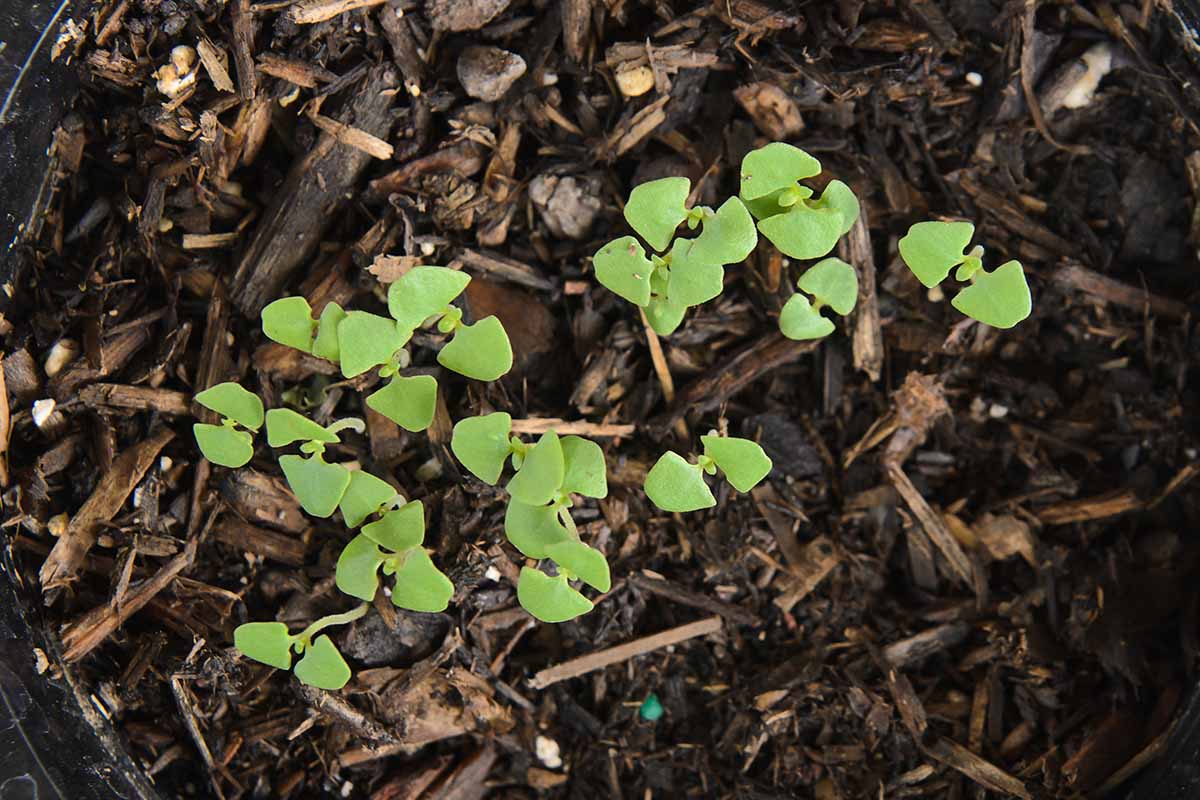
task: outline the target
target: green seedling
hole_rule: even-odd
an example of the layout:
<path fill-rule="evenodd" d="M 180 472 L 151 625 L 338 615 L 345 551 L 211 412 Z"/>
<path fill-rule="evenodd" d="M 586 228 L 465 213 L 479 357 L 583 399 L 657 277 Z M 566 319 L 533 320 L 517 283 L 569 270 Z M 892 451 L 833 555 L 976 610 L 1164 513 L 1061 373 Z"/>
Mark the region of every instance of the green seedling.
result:
<path fill-rule="evenodd" d="M 194 400 L 201 405 L 221 415 L 223 420 L 220 425 L 197 423 L 193 425 L 193 432 L 202 453 L 209 461 L 222 466 L 237 468 L 247 464 L 253 455 L 253 437 L 251 432 L 256 432 L 261 428 L 264 418 L 264 408 L 261 399 L 236 383 L 226 382 L 214 386 L 195 395 Z"/>
<path fill-rule="evenodd" d="M 704 474 L 715 475 L 719 468 L 729 483 L 740 492 L 748 492 L 768 475 L 772 467 L 771 460 L 757 443 L 746 439 L 711 434 L 701 437 L 703 453 L 690 462 L 671 450 L 662 455 L 647 475 L 644 486 L 646 494 L 657 507 L 667 512 L 687 512 L 715 506 L 716 501 L 704 479 Z"/>
<path fill-rule="evenodd" d="M 279 669 L 291 669 L 293 653 L 303 656 L 294 669 L 296 677 L 303 683 L 320 689 L 335 690 L 342 689 L 351 677 L 351 670 L 327 634 L 312 638 L 320 631 L 330 626 L 347 624 L 364 616 L 369 608 L 365 603 L 347 612 L 322 617 L 297 634 L 289 634 L 287 626 L 280 622 L 253 622 L 240 625 L 234 631 L 235 648 L 248 658 Z"/>
<path fill-rule="evenodd" d="M 967 248 L 974 234 L 974 225 L 968 222 L 950 222 L 931 221 L 914 224 L 899 242 L 899 250 L 903 261 L 923 285 L 930 288 L 940 285 L 956 267 L 955 279 L 971 284 L 958 293 L 950 303 L 967 316 L 994 327 L 1008 329 L 1027 318 L 1031 312 L 1031 295 L 1022 265 L 1017 260 L 1010 260 L 991 272 L 983 270 L 984 247 L 977 245 L 968 252 Z"/>
<path fill-rule="evenodd" d="M 812 190 L 799 182 L 819 174 L 822 168 L 818 160 L 802 150 L 786 143 L 774 142 L 749 153 L 743 158 L 740 177 L 740 196 L 757 222 L 758 230 L 784 254 L 796 259 L 812 259 L 826 256 L 855 223 L 860 211 L 858 199 L 844 182 L 836 180 L 829 182 L 819 199 L 814 200 Z"/>
<path fill-rule="evenodd" d="M 790 298 L 781 311 L 779 321 L 781 332 L 790 339 L 805 340 L 821 338 L 833 332 L 834 326 L 833 321 L 822 315 L 821 310 L 827 306 L 842 317 L 851 312 L 856 304 L 858 289 L 857 274 L 853 267 L 839 259 L 831 257 L 819 262 L 805 272 L 798 283 L 800 291 Z M 812 297 L 811 301 L 802 292 Z"/>
<path fill-rule="evenodd" d="M 326 445 L 339 442 L 338 432 L 349 428 L 361 434 L 365 429 L 364 423 L 355 417 L 339 420 L 327 427 L 318 424 L 290 409 L 272 409 L 266 413 L 266 423 L 269 445 L 279 448 L 301 441 L 300 450 L 309 456 L 283 455 L 278 460 L 289 485 L 306 512 L 317 517 L 329 517 L 338 507 L 351 482 L 351 472 L 341 465 L 328 463 L 323 459 Z"/>

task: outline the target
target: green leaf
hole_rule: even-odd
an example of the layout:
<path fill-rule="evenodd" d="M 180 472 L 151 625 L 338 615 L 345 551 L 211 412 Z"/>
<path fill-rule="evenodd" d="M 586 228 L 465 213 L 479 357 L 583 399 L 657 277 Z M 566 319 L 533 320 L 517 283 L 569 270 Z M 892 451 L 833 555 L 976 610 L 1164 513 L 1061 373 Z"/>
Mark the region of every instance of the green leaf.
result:
<path fill-rule="evenodd" d="M 427 429 L 435 416 L 437 388 L 437 381 L 432 376 L 420 375 L 409 377 L 394 376 L 387 385 L 368 396 L 365 401 L 368 407 L 386 417 L 408 431 L 417 432 Z"/>
<path fill-rule="evenodd" d="M 812 189 L 802 185 L 798 185 L 793 188 L 781 189 L 758 198 L 750 200 L 742 198 L 748 210 L 755 220 L 762 220 L 788 211 L 791 206 L 782 206 L 779 201 L 785 193 L 791 195 L 798 194 L 800 201 L 806 200 L 812 196 Z"/>
<path fill-rule="evenodd" d="M 831 308 L 837 313 L 844 316 L 852 311 L 856 303 L 858 291 L 858 283 L 856 271 L 852 266 L 832 256 L 819 262 L 805 272 L 797 284 L 800 289 Z"/>
<path fill-rule="evenodd" d="M 646 256 L 644 249 L 634 236 L 624 236 L 607 243 L 593 256 L 593 264 L 597 280 L 615 294 L 638 306 L 645 306 L 650 302 L 651 290 L 651 277 L 655 266 Z"/>
<path fill-rule="evenodd" d="M 744 157 L 741 168 L 740 194 L 743 199 L 752 200 L 782 189 L 789 188 L 800 180 L 817 175 L 821 172 L 820 162 L 802 150 L 786 143 L 774 142 L 749 153 Z"/>
<path fill-rule="evenodd" d="M 684 177 L 668 177 L 643 183 L 633 188 L 624 210 L 624 217 L 631 227 L 659 253 L 666 250 L 678 226 L 688 215 L 686 203 L 690 189 L 690 180 Z"/>
<path fill-rule="evenodd" d="M 563 576 L 551 577 L 535 569 L 523 567 L 519 576 L 517 591 L 520 604 L 533 616 L 543 622 L 558 623 L 573 619 L 592 610 L 593 604 L 583 595 L 571 588 Z"/>
<path fill-rule="evenodd" d="M 498 318 L 489 316 L 471 325 L 462 325 L 456 329 L 453 339 L 445 345 L 439 353 L 437 359 L 442 366 L 467 377 L 483 381 L 494 381 L 508 372 L 513 365 L 513 355 L 507 334 Z"/>
<path fill-rule="evenodd" d="M 503 470 L 504 464 L 510 453 L 509 439 L 511 428 L 511 416 L 504 412 L 495 412 L 490 414 L 466 418 L 456 423 L 452 432 L 451 449 L 455 456 L 465 468 L 481 480 L 490 485 L 496 485 Z"/>
<path fill-rule="evenodd" d="M 386 512 L 380 520 L 369 523 L 363 527 L 362 534 L 379 545 L 393 552 L 398 552 L 421 545 L 425 534 L 425 515 L 422 501 L 411 501 L 397 509 Z"/>
<path fill-rule="evenodd" d="M 397 492 L 390 484 L 374 475 L 361 470 L 353 470 L 347 487 L 339 502 L 339 506 L 345 525 L 352 529 L 357 527 L 371 515 L 379 511 L 380 507 L 394 498 Z"/>
<path fill-rule="evenodd" d="M 454 593 L 454 587 L 451 581 L 435 566 L 427 552 L 420 548 L 413 548 L 406 553 L 402 563 L 396 572 L 396 583 L 393 588 L 391 598 L 394 605 L 413 611 L 433 613 L 445 611 Z"/>
<path fill-rule="evenodd" d="M 226 382 L 214 386 L 197 394 L 193 399 L 199 404 L 255 432 L 262 426 L 264 418 L 264 407 L 260 398 L 234 382 Z"/>
<path fill-rule="evenodd" d="M 194 436 L 203 455 L 212 463 L 231 468 L 239 468 L 249 462 L 253 455 L 252 437 L 248 432 L 221 425 L 215 425 L 204 423 L 195 423 L 193 427 Z"/>
<path fill-rule="evenodd" d="M 667 336 L 673 333 L 679 326 L 686 312 L 686 306 L 674 302 L 661 296 L 655 296 L 645 308 L 645 314 L 652 329 L 661 336 Z"/>
<path fill-rule="evenodd" d="M 335 582 L 338 589 L 344 593 L 368 602 L 372 601 L 377 591 L 379 583 L 378 569 L 388 557 L 382 553 L 375 542 L 363 534 L 359 534 L 348 543 L 338 558 L 335 571 Z"/>
<path fill-rule="evenodd" d="M 667 292 L 670 303 L 680 307 L 688 307 L 700 305 L 720 295 L 723 289 L 724 269 L 719 263 L 704 261 L 695 257 L 694 240 L 677 239 L 672 247 Z"/>
<path fill-rule="evenodd" d="M 568 435 L 561 439 L 565 471 L 560 491 L 567 493 L 574 493 L 593 498 L 603 498 L 607 496 L 606 463 L 602 448 L 596 443 L 578 436 Z"/>
<path fill-rule="evenodd" d="M 839 237 L 848 233 L 858 218 L 860 211 L 859 201 L 847 184 L 839 180 L 833 180 L 826 187 L 819 201 L 814 204 L 816 208 L 829 208 L 837 211 L 841 214 L 842 222 Z"/>
<path fill-rule="evenodd" d="M 662 455 L 646 476 L 644 488 L 649 499 L 660 509 L 670 512 L 686 512 L 714 506 L 716 502 L 704 480 L 702 470 L 698 465 L 691 464 L 675 452 L 669 451 Z"/>
<path fill-rule="evenodd" d="M 290 669 L 292 661 L 291 647 L 294 640 L 288 632 L 287 626 L 280 622 L 250 622 L 238 626 L 234 632 L 234 644 L 236 649 L 247 657 L 279 669 Z"/>
<path fill-rule="evenodd" d="M 415 266 L 388 287 L 388 307 L 390 315 L 395 319 L 401 329 L 412 331 L 429 318 L 444 311 L 449 304 L 465 289 L 471 278 L 467 273 L 436 266 Z"/>
<path fill-rule="evenodd" d="M 779 323 L 780 329 L 785 337 L 795 340 L 808 340 L 821 338 L 830 334 L 835 330 L 834 323 L 813 308 L 808 298 L 797 292 L 789 298 L 780 312 Z"/>
<path fill-rule="evenodd" d="M 552 505 L 529 505 L 510 498 L 506 511 L 504 523 L 506 537 L 526 558 L 541 559 L 547 557 L 547 547 L 570 538 L 570 534 L 560 520 L 556 508 Z"/>
<path fill-rule="evenodd" d="M 549 503 L 559 491 L 565 476 L 565 468 L 563 451 L 560 440 L 554 431 L 547 431 L 526 454 L 521 467 L 508 483 L 506 489 L 513 498 L 525 504 L 537 506 Z"/>
<path fill-rule="evenodd" d="M 347 315 L 340 305 L 334 302 L 329 302 L 322 311 L 315 338 L 313 342 L 312 353 L 318 357 L 335 362 L 339 362 L 340 350 L 338 328 Z"/>
<path fill-rule="evenodd" d="M 753 218 L 741 200 L 732 196 L 722 204 L 714 214 L 705 216 L 701 234 L 692 241 L 691 257 L 702 262 L 725 265 L 740 263 L 745 260 L 757 245 L 757 232 Z"/>
<path fill-rule="evenodd" d="M 1007 262 L 992 272 L 977 272 L 974 282 L 959 293 L 952 301 L 952 305 L 967 316 L 994 327 L 1004 329 L 1010 328 L 1028 317 L 1031 312 L 1031 295 L 1022 266 L 1017 260 Z"/>
<path fill-rule="evenodd" d="M 707 435 L 701 437 L 705 455 L 712 459 L 724 474 L 727 481 L 740 492 L 748 492 L 768 475 L 772 467 L 772 461 L 757 443 L 747 439 Z"/>
<path fill-rule="evenodd" d="M 611 588 L 611 580 L 609 566 L 603 554 L 599 551 L 575 539 L 571 539 L 547 546 L 547 555 L 561 569 L 565 569 L 600 592 L 608 592 Z"/>
<path fill-rule="evenodd" d="M 296 296 L 279 299 L 264 307 L 261 313 L 262 330 L 269 339 L 305 352 L 311 352 L 313 345 L 313 338 L 317 323 L 312 319 L 312 310 L 307 300 L 303 297 Z"/>
<path fill-rule="evenodd" d="M 797 259 L 814 259 L 827 255 L 836 244 L 842 233 L 842 212 L 831 208 L 810 208 L 801 201 L 784 213 L 761 220 L 758 224 L 759 231 L 784 254 Z"/>
<path fill-rule="evenodd" d="M 406 344 L 412 331 L 402 334 L 395 321 L 381 316 L 361 311 L 350 311 L 337 327 L 342 376 L 349 378 L 354 377 L 374 367 L 389 363 L 396 352 Z"/>
<path fill-rule="evenodd" d="M 321 634 L 305 651 L 303 657 L 296 665 L 294 673 L 301 682 L 307 685 L 326 690 L 337 690 L 344 687 L 352 675 L 351 670 L 329 637 Z"/>
<path fill-rule="evenodd" d="M 266 422 L 268 442 L 271 447 L 283 447 L 298 441 L 311 442 L 336 443 L 340 440 L 337 435 L 330 432 L 324 427 L 291 409 L 283 408 L 270 409 L 266 414 Z"/>
<path fill-rule="evenodd" d="M 327 518 L 334 512 L 351 479 L 349 470 L 339 465 L 326 463 L 318 454 L 306 459 L 296 455 L 285 455 L 280 458 L 279 462 L 290 487 L 305 511 L 314 517 Z"/>
<path fill-rule="evenodd" d="M 899 242 L 900 255 L 905 263 L 922 284 L 929 288 L 936 286 L 947 277 L 951 269 L 966 259 L 964 253 L 974 233 L 974 224 L 967 222 L 951 222 L 929 221 L 914 224 Z"/>

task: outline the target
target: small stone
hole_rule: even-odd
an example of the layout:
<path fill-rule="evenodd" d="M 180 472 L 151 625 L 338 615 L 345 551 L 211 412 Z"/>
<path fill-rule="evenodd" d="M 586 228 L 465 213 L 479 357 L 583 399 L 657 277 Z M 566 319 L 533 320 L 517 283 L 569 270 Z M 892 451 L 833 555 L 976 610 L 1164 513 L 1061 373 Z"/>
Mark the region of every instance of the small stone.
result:
<path fill-rule="evenodd" d="M 554 236 L 561 239 L 581 240 L 585 238 L 596 216 L 604 206 L 600 196 L 602 189 L 599 178 L 592 176 L 560 176 L 543 174 L 535 177 L 529 187 L 529 195 L 541 217 Z"/>
<path fill-rule="evenodd" d="M 44 363 L 44 372 L 49 377 L 53 377 L 76 358 L 81 350 L 78 343 L 71 339 L 64 338 L 57 341 L 51 348 Z"/>
<path fill-rule="evenodd" d="M 980 73 L 972 71 L 967 73 L 965 77 L 966 82 L 971 86 L 976 88 L 981 87 L 983 83 L 983 79 Z"/>
<path fill-rule="evenodd" d="M 44 428 L 56 410 L 56 403 L 54 399 L 49 398 L 36 401 L 33 405 L 32 412 L 32 418 L 35 425 L 40 429 Z"/>
<path fill-rule="evenodd" d="M 560 754 L 560 747 L 556 741 L 543 735 L 537 735 L 535 742 L 535 749 L 537 758 L 546 767 L 552 769 L 556 769 L 562 766 L 562 760 Z"/>
<path fill-rule="evenodd" d="M 627 97 L 638 97 L 648 92 L 654 87 L 655 83 L 653 70 L 644 64 L 626 69 L 618 69 L 615 75 L 617 85 L 622 94 Z"/>
<path fill-rule="evenodd" d="M 477 30 L 488 23 L 508 7 L 512 0 L 427 0 L 425 8 L 426 16 L 435 30 L 455 32 Z"/>
<path fill-rule="evenodd" d="M 526 71 L 526 63 L 520 56 L 493 46 L 471 46 L 462 51 L 457 64 L 457 76 L 469 96 L 488 102 L 498 101 L 508 90 Z"/>

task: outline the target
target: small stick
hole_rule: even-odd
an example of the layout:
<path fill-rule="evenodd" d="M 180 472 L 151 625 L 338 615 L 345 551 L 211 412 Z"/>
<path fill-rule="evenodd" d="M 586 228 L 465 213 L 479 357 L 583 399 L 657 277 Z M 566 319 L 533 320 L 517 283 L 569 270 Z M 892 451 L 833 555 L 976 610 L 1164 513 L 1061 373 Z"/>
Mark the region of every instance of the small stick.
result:
<path fill-rule="evenodd" d="M 689 639 L 714 633 L 721 629 L 722 623 L 720 616 L 714 616 L 658 633 L 561 663 L 537 673 L 529 682 L 533 689 L 542 689 L 560 681 L 580 676 Z"/>
<path fill-rule="evenodd" d="M 292 21 L 298 24 L 312 24 L 326 21 L 348 11 L 382 4 L 386 0 L 305 0 L 290 9 L 290 14 Z"/>
<path fill-rule="evenodd" d="M 512 420 L 511 431 L 516 434 L 539 435 L 553 429 L 560 435 L 574 435 L 600 437 L 627 437 L 635 434 L 636 426 L 632 424 L 593 423 L 585 421 L 567 421 L 556 418 L 529 418 Z"/>
<path fill-rule="evenodd" d="M 655 371 L 662 387 L 664 398 L 668 404 L 673 403 L 675 396 L 675 386 L 657 334 L 650 325 L 649 321 L 645 314 L 644 310 L 638 309 L 646 332 L 647 342 Z"/>
<path fill-rule="evenodd" d="M 754 626 L 761 624 L 761 620 L 756 614 L 742 607 L 720 601 L 705 595 L 682 588 L 666 580 L 636 574 L 629 576 L 628 584 L 644 591 L 664 597 L 671 601 L 701 609 L 728 619 L 735 623 Z"/>

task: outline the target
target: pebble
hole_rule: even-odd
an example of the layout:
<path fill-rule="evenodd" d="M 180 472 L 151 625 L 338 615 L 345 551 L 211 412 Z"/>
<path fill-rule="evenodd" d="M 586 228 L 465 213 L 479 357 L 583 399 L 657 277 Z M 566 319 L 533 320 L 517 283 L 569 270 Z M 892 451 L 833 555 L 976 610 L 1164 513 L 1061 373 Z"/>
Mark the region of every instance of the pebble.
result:
<path fill-rule="evenodd" d="M 526 71 L 526 63 L 520 56 L 493 46 L 472 46 L 465 49 L 460 56 L 457 65 L 457 74 L 460 82 L 469 96 L 488 102 L 494 102 L 500 99 L 509 89 Z"/>
<path fill-rule="evenodd" d="M 598 178 L 590 175 L 578 176 L 560 176 L 549 174 L 540 174 L 530 182 L 529 196 L 543 221 L 556 238 L 581 240 L 586 237 L 593 222 L 604 205 L 600 197 L 602 187 Z"/>
<path fill-rule="evenodd" d="M 477 30 L 488 23 L 508 7 L 512 0 L 427 0 L 425 7 L 426 17 L 435 30 L 455 32 Z"/>
<path fill-rule="evenodd" d="M 543 735 L 537 735 L 535 742 L 535 749 L 538 760 L 549 769 L 556 769 L 562 766 L 562 760 L 560 754 L 560 747 L 556 741 Z"/>
<path fill-rule="evenodd" d="M 43 368 L 47 377 L 53 377 L 59 373 L 79 355 L 80 347 L 76 341 L 68 338 L 64 338 L 57 341 L 51 348 L 45 360 Z"/>
<path fill-rule="evenodd" d="M 618 70 L 615 75 L 617 85 L 622 94 L 627 97 L 638 97 L 648 92 L 655 86 L 654 74 L 651 68 L 645 65 L 641 65 L 628 69 Z"/>

